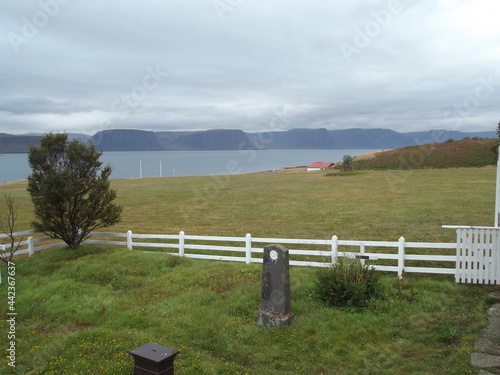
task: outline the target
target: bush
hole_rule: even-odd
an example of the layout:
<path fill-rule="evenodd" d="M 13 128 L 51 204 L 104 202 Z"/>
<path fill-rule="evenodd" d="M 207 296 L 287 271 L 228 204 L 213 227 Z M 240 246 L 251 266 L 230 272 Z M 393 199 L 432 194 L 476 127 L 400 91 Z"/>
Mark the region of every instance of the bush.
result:
<path fill-rule="evenodd" d="M 361 308 L 366 307 L 368 300 L 381 294 L 381 287 L 378 276 L 373 269 L 363 265 L 356 259 L 339 258 L 337 263 L 331 267 L 318 270 L 315 292 L 319 299 L 331 306 L 342 307 L 350 307 Z"/>
<path fill-rule="evenodd" d="M 344 173 L 346 171 L 352 171 L 353 169 L 353 159 L 351 155 L 344 155 L 343 158 L 342 165 Z"/>

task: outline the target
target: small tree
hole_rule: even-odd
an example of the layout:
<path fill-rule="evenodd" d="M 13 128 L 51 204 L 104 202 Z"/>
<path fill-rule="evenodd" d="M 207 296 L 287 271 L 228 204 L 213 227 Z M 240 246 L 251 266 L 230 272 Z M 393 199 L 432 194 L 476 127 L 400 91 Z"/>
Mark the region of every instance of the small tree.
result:
<path fill-rule="evenodd" d="M 5 218 L 4 215 L 0 216 L 0 231 L 2 232 L 9 238 L 10 246 L 9 250 L 4 252 L 0 253 L 0 260 L 8 264 L 10 262 L 11 262 L 15 253 L 18 249 L 23 239 L 21 239 L 16 243 L 16 239 L 14 235 L 15 231 L 15 226 L 17 219 L 18 205 L 15 204 L 15 198 L 8 194 L 3 194 L 5 200 L 6 210 Z"/>
<path fill-rule="evenodd" d="M 101 169 L 102 163 L 99 159 L 103 152 L 97 152 L 92 144 L 87 146 L 79 140 L 68 141 L 68 134 L 58 134 L 50 133 L 43 136 L 40 142 L 40 146 L 30 148 L 28 161 L 33 173 L 28 177 L 28 189 L 34 205 L 34 212 L 38 221 L 32 222 L 33 228 L 65 242 L 70 248 L 75 249 L 96 229 L 116 224 L 120 219 L 122 208 L 113 203 L 116 197 L 116 191 L 110 188 L 109 177 L 113 168 L 109 165 Z"/>
<path fill-rule="evenodd" d="M 321 301 L 326 302 L 329 306 L 362 308 L 367 306 L 369 300 L 382 294 L 382 287 L 379 282 L 379 278 L 375 271 L 367 266 L 361 264 L 359 260 L 346 258 L 339 258 L 337 262 L 331 267 L 318 270 L 317 277 L 315 284 L 315 294 Z"/>
<path fill-rule="evenodd" d="M 344 155 L 343 158 L 343 164 L 342 162 L 343 171 L 352 171 L 353 169 L 353 159 L 351 155 Z"/>

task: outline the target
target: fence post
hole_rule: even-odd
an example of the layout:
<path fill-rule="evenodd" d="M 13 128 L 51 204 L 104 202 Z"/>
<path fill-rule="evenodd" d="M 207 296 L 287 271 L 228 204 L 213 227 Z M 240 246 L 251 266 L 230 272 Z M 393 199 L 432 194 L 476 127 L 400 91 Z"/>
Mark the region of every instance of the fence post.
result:
<path fill-rule="evenodd" d="M 495 218 L 494 223 L 495 227 L 499 227 L 500 217 L 500 154 L 498 154 L 497 166 L 496 179 L 496 189 L 495 210 Z M 500 147 L 499 145 L 498 150 L 500 153 Z"/>
<path fill-rule="evenodd" d="M 360 253 L 359 253 L 361 257 L 360 258 L 360 262 L 364 267 L 365 265 L 365 261 L 364 257 L 365 251 L 365 245 L 366 244 L 362 243 L 360 245 Z"/>
<path fill-rule="evenodd" d="M 5 250 L 5 245 L 0 245 L 0 251 L 4 252 Z M 0 270 L 0 284 L 2 284 L 2 280 L 1 267 Z"/>
<path fill-rule="evenodd" d="M 247 264 L 251 264 L 251 254 L 252 250 L 251 235 L 250 233 L 247 233 L 245 238 L 246 256 L 246 262 Z"/>
<path fill-rule="evenodd" d="M 398 277 L 400 280 L 403 279 L 403 275 L 405 263 L 405 240 L 404 236 L 399 238 L 398 251 Z"/>
<path fill-rule="evenodd" d="M 33 237 L 28 237 L 28 241 L 27 239 L 28 245 L 28 249 L 29 257 L 31 257 L 35 255 L 34 246 Z"/>
<path fill-rule="evenodd" d="M 132 233 L 131 229 L 130 231 L 129 229 L 127 232 L 127 247 L 129 250 L 133 250 Z"/>
<path fill-rule="evenodd" d="M 333 237 L 332 235 L 332 240 L 331 259 L 331 263 L 332 265 L 336 264 L 337 260 L 338 246 L 338 238 L 335 234 Z"/>
<path fill-rule="evenodd" d="M 185 235 L 184 231 L 180 231 L 179 234 L 179 256 L 184 256 L 185 244 Z"/>

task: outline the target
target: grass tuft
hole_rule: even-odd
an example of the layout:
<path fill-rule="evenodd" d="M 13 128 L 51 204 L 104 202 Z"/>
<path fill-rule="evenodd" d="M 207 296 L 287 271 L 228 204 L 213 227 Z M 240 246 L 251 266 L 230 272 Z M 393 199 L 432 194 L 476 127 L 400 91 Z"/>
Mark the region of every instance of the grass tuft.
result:
<path fill-rule="evenodd" d="M 369 300 L 383 294 L 378 279 L 379 275 L 372 269 L 367 266 L 362 265 L 358 259 L 340 258 L 336 264 L 328 268 L 318 270 L 318 273 L 315 291 L 318 299 L 326 303 L 331 306 L 339 307 L 362 308 L 367 306 Z"/>

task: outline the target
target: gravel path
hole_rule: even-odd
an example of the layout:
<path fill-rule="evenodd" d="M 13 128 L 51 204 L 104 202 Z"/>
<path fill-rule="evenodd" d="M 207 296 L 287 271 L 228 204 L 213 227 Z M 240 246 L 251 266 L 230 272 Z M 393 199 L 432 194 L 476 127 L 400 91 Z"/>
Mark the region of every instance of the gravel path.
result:
<path fill-rule="evenodd" d="M 475 352 L 471 354 L 471 361 L 472 365 L 479 368 L 479 375 L 489 375 L 500 374 L 500 293 L 491 293 L 489 297 L 496 299 L 497 303 L 493 304 L 487 311 L 488 326 L 482 331 L 482 337 L 476 340 L 474 347 Z"/>

